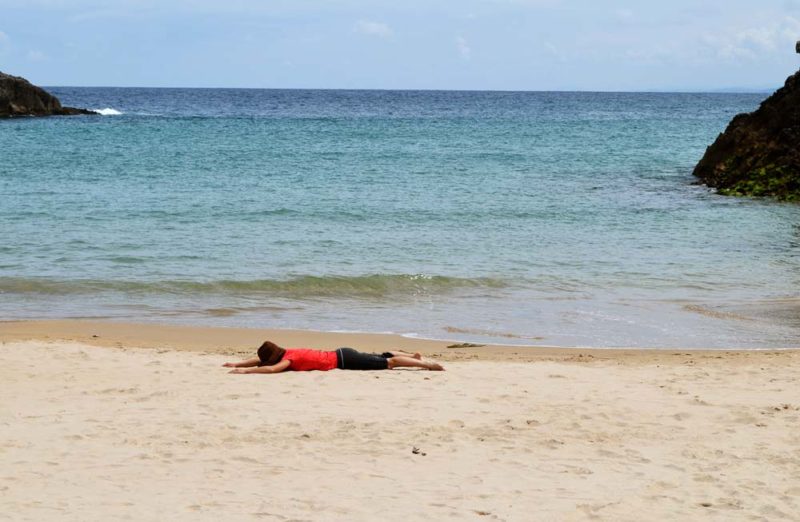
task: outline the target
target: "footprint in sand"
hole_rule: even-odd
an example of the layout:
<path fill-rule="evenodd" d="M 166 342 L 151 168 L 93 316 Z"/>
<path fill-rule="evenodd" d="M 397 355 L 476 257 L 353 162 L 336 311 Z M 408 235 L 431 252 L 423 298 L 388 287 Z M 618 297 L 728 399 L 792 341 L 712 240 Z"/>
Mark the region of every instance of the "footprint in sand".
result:
<path fill-rule="evenodd" d="M 563 465 L 566 469 L 561 471 L 561 473 L 566 473 L 578 475 L 590 475 L 595 473 L 588 468 L 568 465 Z"/>
<path fill-rule="evenodd" d="M 133 394 L 138 392 L 140 390 L 136 387 L 132 387 L 130 388 L 110 388 L 99 391 L 99 393 L 104 394 Z"/>
<path fill-rule="evenodd" d="M 250 463 L 255 464 L 259 463 L 259 461 L 255 459 L 250 457 L 241 456 L 237 456 L 230 459 L 236 461 Z"/>

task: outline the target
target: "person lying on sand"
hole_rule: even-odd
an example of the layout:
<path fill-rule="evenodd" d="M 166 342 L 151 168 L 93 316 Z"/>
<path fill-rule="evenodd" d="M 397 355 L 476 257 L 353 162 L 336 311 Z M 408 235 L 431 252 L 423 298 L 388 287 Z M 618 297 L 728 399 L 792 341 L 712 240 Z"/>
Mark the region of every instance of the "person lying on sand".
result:
<path fill-rule="evenodd" d="M 403 367 L 420 368 L 436 371 L 445 370 L 440 364 L 423 360 L 420 353 L 413 354 L 401 351 L 386 352 L 380 355 L 360 352 L 352 348 L 343 347 L 333 351 L 324 351 L 308 349 L 285 349 L 269 341 L 265 341 L 259 348 L 257 357 L 233 363 L 226 363 L 222 366 L 233 368 L 229 373 L 242 374 L 265 373 L 277 373 L 289 370 L 300 371 L 318 370 L 323 371 L 336 369 L 353 370 L 389 370 Z"/>

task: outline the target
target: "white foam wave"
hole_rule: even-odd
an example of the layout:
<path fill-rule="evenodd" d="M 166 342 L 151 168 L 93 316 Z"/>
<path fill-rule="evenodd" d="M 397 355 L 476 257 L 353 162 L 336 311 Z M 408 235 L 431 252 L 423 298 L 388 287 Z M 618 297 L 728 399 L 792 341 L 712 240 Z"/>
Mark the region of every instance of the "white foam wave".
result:
<path fill-rule="evenodd" d="M 94 111 L 104 116 L 119 115 L 123 114 L 123 113 L 115 109 L 108 107 L 105 108 L 101 109 L 97 109 Z"/>

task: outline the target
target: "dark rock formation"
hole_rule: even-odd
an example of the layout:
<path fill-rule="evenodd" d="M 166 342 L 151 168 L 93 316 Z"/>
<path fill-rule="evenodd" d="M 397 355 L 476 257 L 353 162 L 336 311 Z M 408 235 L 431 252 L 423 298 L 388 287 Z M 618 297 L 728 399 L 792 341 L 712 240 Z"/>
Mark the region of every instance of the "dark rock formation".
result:
<path fill-rule="evenodd" d="M 11 76 L 0 72 L 0 117 L 62 115 L 97 114 L 93 111 L 68 107 L 62 107 L 58 99 L 39 87 L 33 85 L 23 78 Z"/>
<path fill-rule="evenodd" d="M 719 193 L 729 195 L 769 196 L 784 200 L 800 201 L 800 70 L 786 80 L 785 85 L 763 102 L 755 112 L 735 116 L 726 129 L 708 149 L 693 171 L 708 186 L 717 188 Z"/>

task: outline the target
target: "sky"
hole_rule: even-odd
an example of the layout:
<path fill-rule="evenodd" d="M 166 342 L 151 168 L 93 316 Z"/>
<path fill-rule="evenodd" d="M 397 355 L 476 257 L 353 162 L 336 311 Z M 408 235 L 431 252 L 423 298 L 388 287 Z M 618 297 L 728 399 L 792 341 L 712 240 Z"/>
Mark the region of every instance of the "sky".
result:
<path fill-rule="evenodd" d="M 800 0 L 673 0 L 667 1 L 557 0 L 0 0 L 0 71 L 21 76 L 44 86 L 107 86 L 408 89 L 636 91 L 746 89 L 769 89 L 783 84 L 785 78 L 800 67 L 800 56 L 794 52 L 794 42 L 800 39 Z"/>

